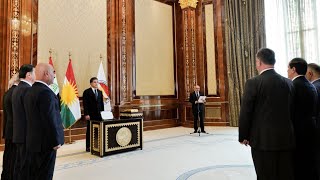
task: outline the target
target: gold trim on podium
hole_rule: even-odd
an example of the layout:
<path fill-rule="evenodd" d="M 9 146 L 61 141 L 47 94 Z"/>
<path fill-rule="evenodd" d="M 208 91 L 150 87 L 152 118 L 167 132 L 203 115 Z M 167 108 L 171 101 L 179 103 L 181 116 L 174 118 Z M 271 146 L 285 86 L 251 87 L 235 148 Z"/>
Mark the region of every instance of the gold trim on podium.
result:
<path fill-rule="evenodd" d="M 141 146 L 140 145 L 140 139 L 141 141 L 140 135 L 141 137 L 140 130 L 140 122 L 131 122 L 133 123 L 129 123 L 113 124 L 109 124 L 105 125 L 105 131 L 106 129 L 105 138 L 105 151 L 108 152 L 119 150 L 130 148 L 137 147 Z M 119 147 L 109 148 L 108 135 L 108 129 L 114 127 L 120 127 L 135 126 L 133 125 L 137 126 L 137 143 L 131 144 L 125 145 L 127 146 L 121 146 L 119 143 Z M 119 131 L 121 128 L 118 130 Z M 132 131 L 131 133 L 133 133 Z"/>
<path fill-rule="evenodd" d="M 103 149 L 103 145 L 102 142 L 104 142 L 103 129 L 101 129 L 100 134 L 101 139 L 100 152 L 100 156 L 102 157 L 104 153 Z M 103 122 L 100 122 L 100 127 L 103 128 Z"/>
<path fill-rule="evenodd" d="M 92 137 L 93 141 L 91 145 L 92 149 L 93 150 L 99 152 L 100 152 L 101 155 L 101 151 L 100 146 L 101 148 L 100 142 L 101 144 L 100 139 L 100 130 L 101 132 L 99 124 L 93 124 L 93 129 L 92 127 L 93 131 L 92 133 L 93 139 Z M 96 141 L 98 141 L 97 145 L 99 146 L 97 147 L 94 146 Z M 98 131 L 97 133 L 98 137 L 95 137 L 95 132 Z"/>

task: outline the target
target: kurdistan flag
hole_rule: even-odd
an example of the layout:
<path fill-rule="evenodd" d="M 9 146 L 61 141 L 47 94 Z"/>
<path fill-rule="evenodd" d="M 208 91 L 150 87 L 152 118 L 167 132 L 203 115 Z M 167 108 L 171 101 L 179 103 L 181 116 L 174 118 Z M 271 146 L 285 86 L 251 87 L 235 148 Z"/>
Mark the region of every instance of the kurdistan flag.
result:
<path fill-rule="evenodd" d="M 71 127 L 77 120 L 81 118 L 80 104 L 78 96 L 78 92 L 74 75 L 72 66 L 71 59 L 69 59 L 69 63 L 67 69 L 65 78 L 61 93 L 61 115 L 64 127 L 67 128 Z"/>
<path fill-rule="evenodd" d="M 57 76 L 56 78 L 55 76 L 53 84 L 50 85 L 50 87 L 55 94 L 58 95 L 59 93 L 59 88 L 57 80 Z M 52 58 L 50 54 L 49 60 L 49 64 L 53 66 L 51 67 L 54 67 L 53 64 Z"/>

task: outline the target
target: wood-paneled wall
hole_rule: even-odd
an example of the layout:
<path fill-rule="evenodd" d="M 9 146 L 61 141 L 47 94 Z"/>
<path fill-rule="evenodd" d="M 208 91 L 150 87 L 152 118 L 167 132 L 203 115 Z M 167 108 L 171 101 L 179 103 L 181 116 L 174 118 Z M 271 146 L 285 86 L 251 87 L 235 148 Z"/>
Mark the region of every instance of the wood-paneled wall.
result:
<path fill-rule="evenodd" d="M 228 108 L 226 62 L 224 44 L 224 7 L 223 0 L 212 1 L 212 0 L 199 1 L 196 9 L 192 9 L 182 10 L 177 0 L 157 0 L 160 2 L 173 6 L 173 19 L 174 45 L 175 95 L 169 96 L 136 96 L 135 91 L 136 84 L 135 77 L 135 7 L 134 0 L 107 0 L 107 27 L 106 31 L 107 41 L 107 76 L 110 87 L 113 111 L 115 117 L 119 117 L 119 113 L 122 109 L 133 108 L 137 108 L 144 113 L 144 130 L 147 130 L 180 126 L 192 127 L 193 123 L 191 109 L 191 105 L 188 101 L 189 92 L 192 92 L 194 84 L 199 84 L 202 90 L 208 95 L 206 72 L 205 27 L 204 4 L 212 4 L 214 11 L 214 21 L 215 55 L 217 71 L 217 87 L 218 91 L 217 95 L 210 95 L 207 99 L 205 119 L 205 125 L 228 125 Z M 4 93 L 7 89 L 8 80 L 14 72 L 18 70 L 19 66 L 26 63 L 37 64 L 37 35 L 38 13 L 38 0 L 2 0 L 0 3 L 0 82 L 0 100 L 2 103 L 2 98 Z M 81 119 L 70 132 L 68 129 L 65 133 L 67 140 L 83 139 L 85 136 L 85 128 L 86 122 Z M 20 20 L 20 29 L 15 31 L 11 25 L 11 20 L 15 18 Z M 186 48 L 194 47 L 188 51 L 190 59 L 186 59 Z M 2 112 L 3 108 L 1 102 L 0 107 L 0 118 L 3 119 Z M 2 133 L 2 120 L 1 122 L 1 135 Z M 23 24 L 24 21 L 31 22 Z M 72 138 L 69 137 L 70 133 Z"/>

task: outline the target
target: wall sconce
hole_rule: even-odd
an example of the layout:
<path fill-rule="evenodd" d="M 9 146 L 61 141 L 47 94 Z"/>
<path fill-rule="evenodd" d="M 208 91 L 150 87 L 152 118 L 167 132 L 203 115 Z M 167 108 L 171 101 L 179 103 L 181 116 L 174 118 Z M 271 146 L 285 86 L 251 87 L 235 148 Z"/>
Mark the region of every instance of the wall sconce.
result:
<path fill-rule="evenodd" d="M 12 25 L 12 29 L 15 30 L 19 30 L 20 26 L 20 20 L 16 18 L 15 18 L 11 20 Z"/>

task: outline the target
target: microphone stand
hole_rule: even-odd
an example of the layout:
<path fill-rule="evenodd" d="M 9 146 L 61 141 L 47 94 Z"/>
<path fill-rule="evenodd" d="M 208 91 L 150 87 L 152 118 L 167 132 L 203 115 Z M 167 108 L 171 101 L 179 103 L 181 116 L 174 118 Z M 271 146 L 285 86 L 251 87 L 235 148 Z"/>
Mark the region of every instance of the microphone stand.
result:
<path fill-rule="evenodd" d="M 199 137 L 201 133 L 208 134 L 210 133 L 205 132 L 201 132 L 200 121 L 200 114 L 199 101 L 197 104 L 197 131 L 195 132 L 189 133 L 192 134 L 199 133 Z"/>

